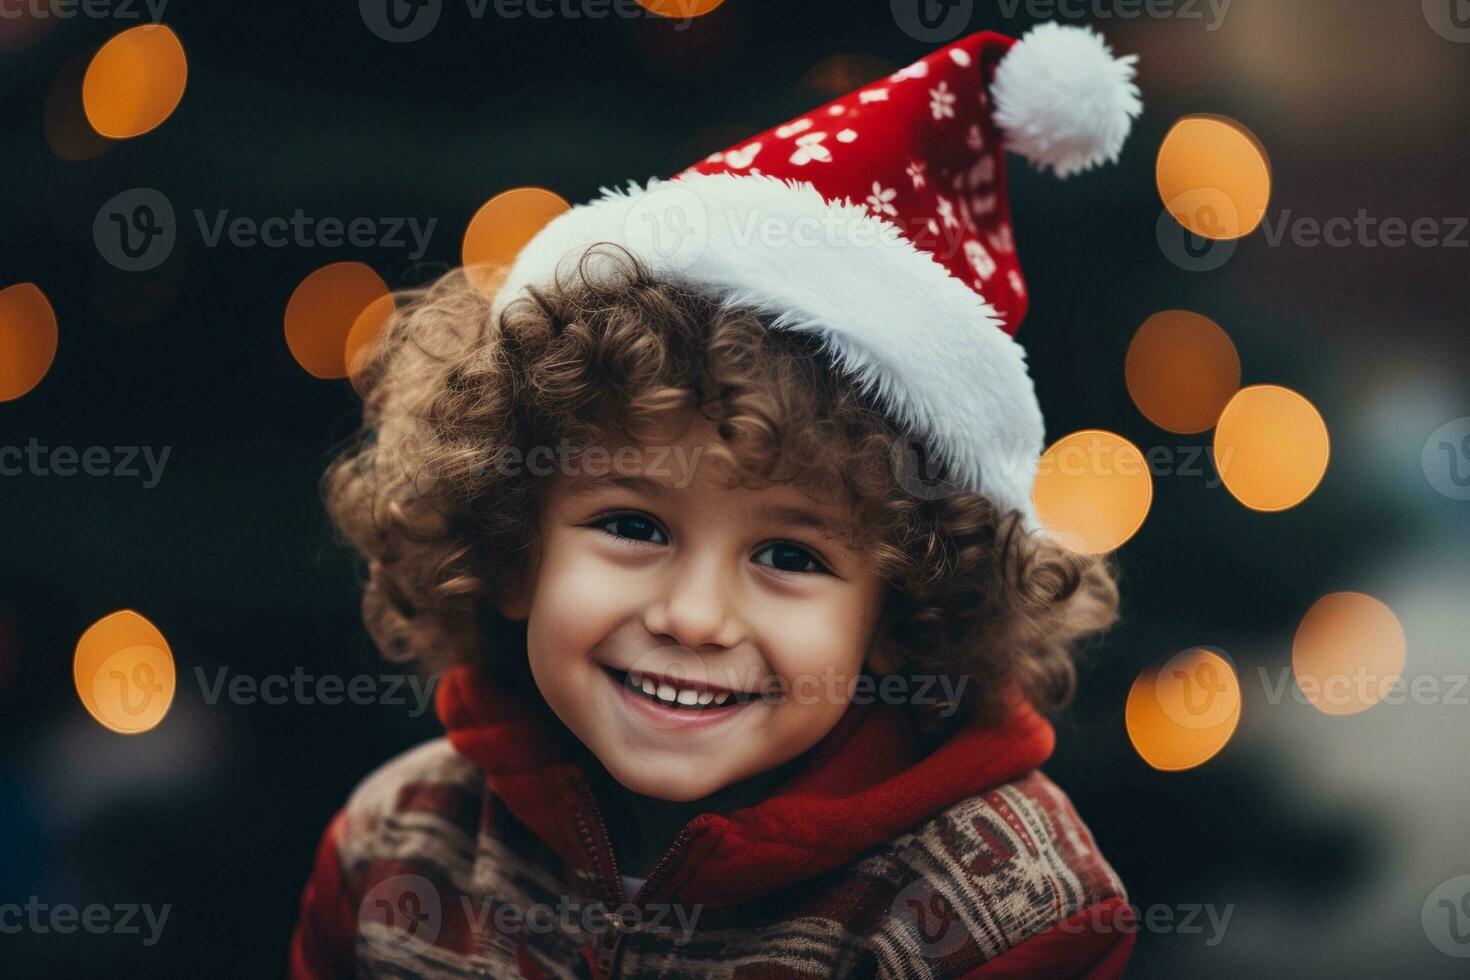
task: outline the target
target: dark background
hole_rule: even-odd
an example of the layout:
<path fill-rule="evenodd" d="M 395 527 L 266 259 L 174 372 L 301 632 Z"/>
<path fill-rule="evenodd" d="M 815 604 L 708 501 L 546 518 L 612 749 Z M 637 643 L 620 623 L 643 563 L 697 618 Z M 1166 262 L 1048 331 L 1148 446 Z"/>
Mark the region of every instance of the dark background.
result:
<path fill-rule="evenodd" d="M 929 52 L 876 0 L 788 3 L 734 0 L 682 31 L 657 18 L 474 19 L 454 0 L 427 39 L 394 45 L 371 34 L 353 3 L 172 3 L 164 15 L 186 46 L 191 78 L 181 106 L 159 129 L 83 160 L 60 160 L 43 135 L 43 102 L 54 77 L 129 22 L 70 19 L 0 59 L 0 286 L 34 280 L 53 301 L 61 328 L 57 361 L 34 392 L 0 407 L 0 445 L 172 447 L 164 479 L 0 477 L 0 901 L 172 904 L 159 945 L 124 936 L 0 935 L 3 976 L 271 976 L 279 973 L 319 832 L 363 775 L 439 727 L 398 707 L 206 704 L 194 673 L 385 672 L 361 627 L 354 567 L 329 531 L 315 488 L 326 461 L 355 428 L 357 401 L 346 381 L 316 381 L 294 363 L 281 337 L 284 303 L 308 272 L 342 258 L 368 262 L 395 288 L 428 280 L 457 262 L 461 233 L 484 200 L 513 185 L 543 185 L 578 203 L 606 184 L 667 174 Z M 1240 348 L 1245 383 L 1284 383 L 1315 402 L 1333 434 L 1333 462 L 1317 494 L 1284 515 L 1249 512 L 1204 474 L 1157 478 L 1151 518 L 1122 552 L 1124 623 L 1090 653 L 1079 702 L 1063 721 L 1050 773 L 1072 797 L 1139 906 L 1234 905 L 1223 943 L 1175 933 L 1140 935 L 1131 976 L 1462 976 L 1466 964 L 1437 952 L 1420 923 L 1421 906 L 1439 882 L 1470 872 L 1470 707 L 1404 704 L 1333 719 L 1289 698 L 1270 705 L 1255 668 L 1285 666 L 1300 616 L 1325 592 L 1363 590 L 1393 607 L 1409 636 L 1409 674 L 1466 671 L 1469 506 L 1434 493 L 1418 462 L 1426 438 L 1446 420 L 1470 414 L 1464 282 L 1470 250 L 1271 247 L 1257 232 L 1220 271 L 1192 274 L 1169 263 L 1157 240 L 1153 156 L 1179 115 L 1213 111 L 1245 121 L 1271 153 L 1275 215 L 1414 217 L 1470 215 L 1470 46 L 1441 38 L 1409 0 L 1235 0 L 1218 30 L 1186 17 L 1124 19 L 1105 1 L 1086 13 L 1120 52 L 1138 52 L 1146 109 L 1119 165 L 1064 182 L 1012 167 L 1016 235 L 1034 300 L 1023 333 L 1052 440 L 1079 428 L 1109 428 L 1147 448 L 1209 445 L 1154 428 L 1129 402 L 1122 363 L 1131 335 L 1151 313 L 1182 306 L 1215 318 Z M 1228 650 L 1241 674 L 1245 710 L 1233 743 L 1198 771 L 1159 774 L 1140 761 L 1123 730 L 1123 701 L 1140 669 L 1203 642 Z M 98 617 L 135 607 L 163 629 L 180 670 L 175 705 L 157 730 L 131 738 L 110 734 L 85 714 L 71 683 L 75 640 Z M 192 209 L 246 215 L 438 218 L 428 255 L 413 263 L 402 249 L 204 247 Z M 92 244 L 92 220 L 103 201 L 137 185 L 163 190 L 181 216 L 178 248 L 161 268 L 131 275 L 106 264 Z M 968 27 L 1020 34 L 1034 19 L 980 1 Z"/>

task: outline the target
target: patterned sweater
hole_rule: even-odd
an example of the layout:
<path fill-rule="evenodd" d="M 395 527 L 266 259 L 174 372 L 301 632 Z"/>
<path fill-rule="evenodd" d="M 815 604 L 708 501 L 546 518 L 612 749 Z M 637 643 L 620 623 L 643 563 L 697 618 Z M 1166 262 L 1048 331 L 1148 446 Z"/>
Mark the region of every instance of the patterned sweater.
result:
<path fill-rule="evenodd" d="M 1054 732 L 1046 721 L 1024 706 L 998 727 L 967 726 L 936 747 L 923 741 L 896 706 L 853 704 L 830 734 L 804 756 L 793 776 L 759 804 L 727 814 L 705 813 L 690 821 L 633 897 L 624 892 L 598 799 L 595 762 L 539 700 L 500 693 L 472 668 L 461 667 L 442 678 L 437 704 L 449 736 L 410 751 L 368 777 L 329 825 L 305 890 L 289 963 L 292 980 L 338 977 L 712 978 L 883 977 L 1116 977 L 1131 953 L 1134 925 L 1123 888 L 1064 794 L 1036 768 L 1051 752 Z"/>

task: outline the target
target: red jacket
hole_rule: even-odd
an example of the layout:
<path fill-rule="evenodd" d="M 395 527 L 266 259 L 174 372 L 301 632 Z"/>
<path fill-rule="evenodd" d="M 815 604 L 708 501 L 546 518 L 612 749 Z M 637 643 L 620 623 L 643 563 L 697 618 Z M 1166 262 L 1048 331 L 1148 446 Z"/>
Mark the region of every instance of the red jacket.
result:
<path fill-rule="evenodd" d="M 364 782 L 328 827 L 304 893 L 289 960 L 292 980 L 355 976 L 659 977 L 1119 977 L 1131 951 L 1134 925 L 1123 888 L 1063 793 L 1037 770 L 1055 744 L 1051 725 L 1026 706 L 997 727 L 967 726 L 935 747 L 911 727 L 902 706 L 854 703 L 779 789 L 759 804 L 724 815 L 708 812 L 690 820 L 630 905 L 624 893 L 595 792 L 594 760 L 539 699 L 498 692 L 476 669 L 460 666 L 442 678 L 436 704 L 449 735 L 393 760 Z"/>

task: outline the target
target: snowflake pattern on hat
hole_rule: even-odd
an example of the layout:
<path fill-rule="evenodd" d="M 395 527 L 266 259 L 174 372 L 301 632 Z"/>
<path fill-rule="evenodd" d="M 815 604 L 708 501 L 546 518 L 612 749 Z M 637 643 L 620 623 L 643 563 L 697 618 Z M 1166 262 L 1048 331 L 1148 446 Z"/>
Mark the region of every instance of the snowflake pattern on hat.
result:
<path fill-rule="evenodd" d="M 747 172 L 758 153 L 766 175 L 813 182 L 826 197 L 862 203 L 873 216 L 889 222 L 965 284 L 973 286 L 1003 319 L 1006 331 L 1014 335 L 1026 313 L 1027 299 L 1006 198 L 1004 140 L 995 122 L 986 88 L 1005 49 L 986 42 L 986 35 L 974 35 L 800 117 L 755 136 L 739 150 L 714 155 L 686 171 L 707 174 Z M 828 130 L 824 121 L 841 119 L 841 130 Z"/>

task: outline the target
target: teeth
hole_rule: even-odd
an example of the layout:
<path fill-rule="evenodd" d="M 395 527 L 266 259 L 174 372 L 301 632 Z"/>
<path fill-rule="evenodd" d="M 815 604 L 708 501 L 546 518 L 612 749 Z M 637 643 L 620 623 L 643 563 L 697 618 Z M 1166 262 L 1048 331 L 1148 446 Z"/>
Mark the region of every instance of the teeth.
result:
<path fill-rule="evenodd" d="M 630 685 L 636 689 L 641 689 L 644 694 L 668 704 L 692 707 L 725 704 L 731 696 L 729 692 L 716 693 L 709 691 L 698 691 L 691 689 L 678 688 L 666 682 L 659 682 L 629 670 L 626 676 Z"/>

